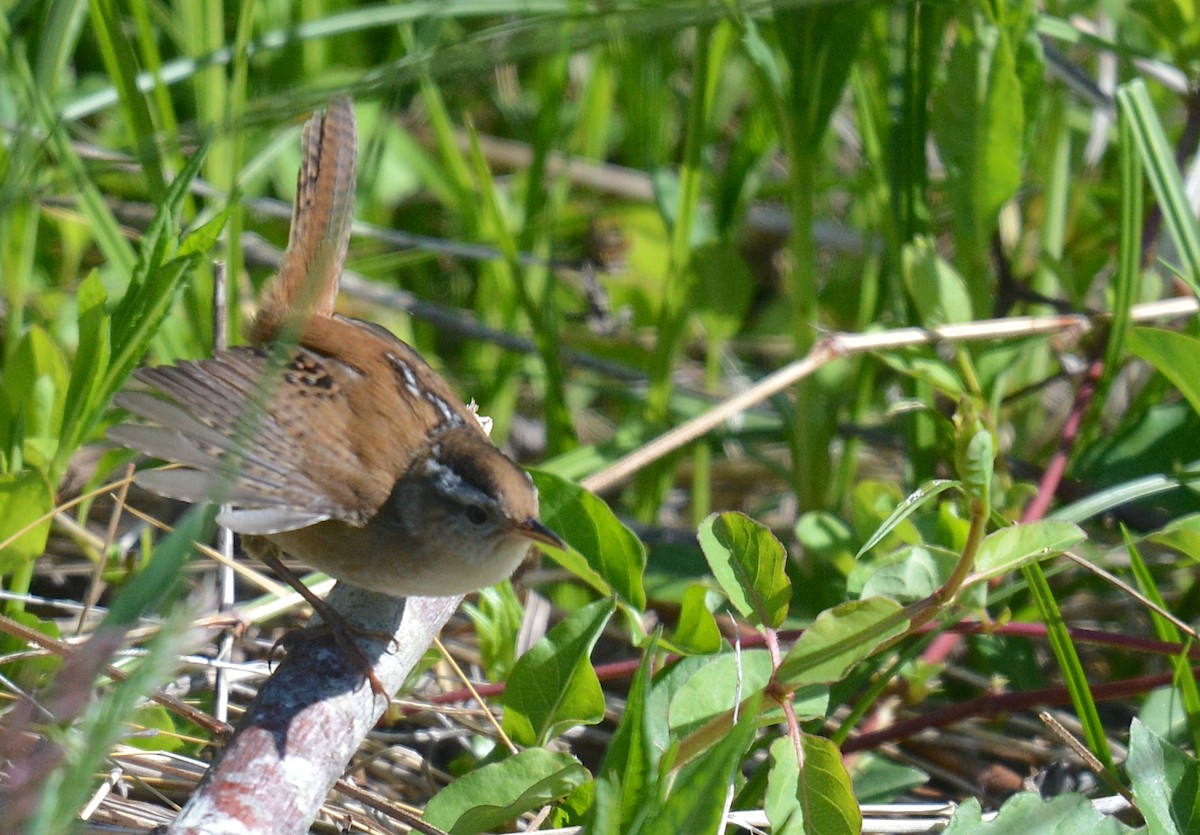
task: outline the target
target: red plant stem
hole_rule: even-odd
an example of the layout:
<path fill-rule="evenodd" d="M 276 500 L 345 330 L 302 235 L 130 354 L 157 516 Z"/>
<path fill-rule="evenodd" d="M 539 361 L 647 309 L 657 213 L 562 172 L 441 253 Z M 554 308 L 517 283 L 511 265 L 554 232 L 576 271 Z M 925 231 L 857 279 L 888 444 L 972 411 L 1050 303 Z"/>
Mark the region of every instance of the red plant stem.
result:
<path fill-rule="evenodd" d="M 1020 523 L 1028 523 L 1042 519 L 1050 508 L 1066 470 L 1071 451 L 1096 392 L 1096 388 L 1104 369 L 1103 360 L 1098 358 L 1091 362 L 1078 389 L 1072 408 L 1064 424 L 1057 448 L 1046 468 L 1039 483 L 1037 493 L 1021 515 Z"/>
<path fill-rule="evenodd" d="M 777 631 L 773 628 L 766 628 L 763 635 L 771 659 L 773 671 L 769 694 L 780 706 L 784 713 L 789 735 L 794 747 L 798 768 L 803 769 L 805 763 L 803 748 L 802 734 L 794 708 L 792 691 L 780 685 L 775 679 L 782 662 L 782 658 Z"/>
<path fill-rule="evenodd" d="M 896 722 L 880 730 L 857 735 L 844 742 L 841 749 L 844 754 L 873 749 L 880 745 L 910 737 L 925 730 L 946 726 L 971 718 L 990 716 L 1038 707 L 1071 705 L 1071 697 L 1065 687 L 1053 687 L 1024 692 L 992 692 L 976 699 L 951 705 L 916 717 Z M 1175 677 L 1174 671 L 1093 685 L 1091 691 L 1097 702 L 1125 699 L 1171 683 Z M 1192 670 L 1193 675 L 1200 675 L 1199 667 Z"/>
<path fill-rule="evenodd" d="M 1078 643 L 1126 650 L 1132 653 L 1168 656 L 1178 656 L 1186 650 L 1189 658 L 1200 662 L 1200 645 L 1175 643 L 1099 630 L 1071 627 L 1067 630 L 1073 642 Z M 1046 627 L 1039 623 L 1009 623 L 1000 625 L 988 624 L 975 621 L 962 621 L 950 626 L 927 624 L 916 631 L 922 633 L 944 630 L 960 635 L 983 634 L 1043 640 L 1046 636 Z M 596 666 L 597 677 L 604 682 L 630 679 L 641 662 L 637 658 Z M 431 696 L 424 701 L 430 704 L 455 704 L 474 700 L 474 696 L 467 689 L 457 689 Z M 504 694 L 505 682 L 476 684 L 475 688 L 481 697 L 494 697 Z M 740 641 L 744 648 L 766 646 L 763 635 L 756 634 L 742 637 Z M 785 642 L 795 642 L 803 632 L 799 630 L 778 631 L 778 637 Z M 679 656 L 668 656 L 667 664 L 674 662 Z"/>

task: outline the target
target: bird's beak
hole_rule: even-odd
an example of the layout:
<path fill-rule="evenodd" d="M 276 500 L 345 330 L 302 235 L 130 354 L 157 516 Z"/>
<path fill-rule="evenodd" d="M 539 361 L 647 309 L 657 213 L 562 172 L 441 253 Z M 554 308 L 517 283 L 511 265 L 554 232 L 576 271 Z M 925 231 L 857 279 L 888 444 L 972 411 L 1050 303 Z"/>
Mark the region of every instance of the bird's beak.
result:
<path fill-rule="evenodd" d="M 535 518 L 530 518 L 517 524 L 516 528 L 518 533 L 532 540 L 563 550 L 567 550 L 568 546 L 557 534 L 548 528 Z"/>

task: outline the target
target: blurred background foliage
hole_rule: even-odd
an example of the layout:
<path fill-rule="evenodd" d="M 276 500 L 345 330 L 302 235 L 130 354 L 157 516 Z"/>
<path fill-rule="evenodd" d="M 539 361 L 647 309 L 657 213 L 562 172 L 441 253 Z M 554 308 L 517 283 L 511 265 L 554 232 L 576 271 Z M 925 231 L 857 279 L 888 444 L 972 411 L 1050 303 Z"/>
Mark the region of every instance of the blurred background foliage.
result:
<path fill-rule="evenodd" d="M 302 122 L 337 91 L 355 97 L 360 129 L 359 207 L 341 309 L 384 324 L 413 345 L 495 421 L 494 437 L 524 461 L 565 479 L 582 480 L 821 344 L 826 334 L 959 325 L 1014 316 L 1091 315 L 1042 334 L 883 349 L 839 359 L 602 493 L 648 547 L 644 608 L 695 613 L 707 569 L 694 530 L 713 511 L 739 510 L 771 527 L 789 549 L 790 624 L 801 625 L 843 600 L 863 545 L 885 524 L 876 554 L 941 548 L 941 580 L 970 541 L 966 498 L 929 499 L 911 519 L 888 521 L 905 496 L 936 478 L 964 478 L 964 445 L 985 430 L 992 442 L 985 508 L 994 526 L 1018 521 L 1039 496 L 1060 517 L 1086 526 L 1093 560 L 1128 565 L 1115 522 L 1133 539 L 1156 537 L 1149 576 L 1184 621 L 1200 606 L 1190 566 L 1200 552 L 1183 517 L 1200 509 L 1189 480 L 1200 444 L 1194 324 L 1173 335 L 1130 323 L 1138 303 L 1194 294 L 1200 283 L 1200 245 L 1193 214 L 1200 121 L 1200 14 L 1187 2 L 811 2 L 723 0 L 363 3 L 333 0 L 4 0 L 0 29 L 0 559 L 6 614 L 54 635 L 60 624 L 27 609 L 29 591 L 83 596 L 50 570 L 84 558 L 120 581 L 138 538 L 96 537 L 92 502 L 53 512 L 114 476 L 129 457 L 104 445 L 113 395 L 136 364 L 207 356 L 213 348 L 213 261 L 225 262 L 231 282 L 226 322 L 235 343 L 286 240 Z M 1103 611 L 1112 590 L 1085 571 L 1059 571 L 1054 594 L 1096 628 L 1123 632 L 1127 601 Z M 489 597 L 477 611 L 495 676 L 512 669 L 512 611 Z M 997 638 L 971 641 L 974 672 L 1029 681 L 1029 653 L 996 652 Z M 1044 615 L 1018 573 L 987 598 L 991 615 L 1018 620 Z M 595 594 L 561 579 L 543 586 L 552 602 L 575 609 Z M 1105 663 L 1132 676 L 1148 661 L 1124 656 Z M 30 686 L 46 675 L 45 665 L 9 670 Z"/>

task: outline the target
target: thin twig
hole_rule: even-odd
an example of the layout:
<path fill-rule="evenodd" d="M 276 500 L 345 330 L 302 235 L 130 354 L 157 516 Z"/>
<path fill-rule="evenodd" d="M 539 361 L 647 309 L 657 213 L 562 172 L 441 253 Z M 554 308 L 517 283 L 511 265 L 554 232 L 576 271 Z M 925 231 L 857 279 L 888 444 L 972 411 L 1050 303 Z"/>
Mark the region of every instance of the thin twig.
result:
<path fill-rule="evenodd" d="M 109 552 L 115 540 L 134 470 L 133 464 L 126 466 L 125 474 L 115 495 L 115 500 L 103 544 L 99 551 L 99 555 L 76 626 L 76 635 L 81 634 L 87 617 L 99 598 L 103 585 L 103 576 L 106 566 Z"/>
<path fill-rule="evenodd" d="M 1076 314 L 1038 317 L 1012 317 L 925 329 L 913 327 L 870 333 L 852 334 L 838 333 L 820 339 L 805 356 L 772 373 L 753 386 L 665 433 L 581 482 L 589 490 L 599 492 L 615 486 L 645 467 L 713 430 L 736 415 L 792 386 L 834 360 L 868 353 L 947 342 L 954 343 L 1031 337 L 1073 330 L 1086 333 L 1101 316 L 1087 316 Z M 1193 316 L 1200 310 L 1200 302 L 1189 296 L 1135 305 L 1130 312 L 1132 322 Z"/>
<path fill-rule="evenodd" d="M 486 702 L 466 675 L 457 662 L 442 643 L 439 636 L 433 639 L 434 645 L 450 665 L 472 697 L 481 707 L 489 722 L 493 726 L 506 748 L 513 754 L 518 753 L 518 749 L 505 732 Z"/>

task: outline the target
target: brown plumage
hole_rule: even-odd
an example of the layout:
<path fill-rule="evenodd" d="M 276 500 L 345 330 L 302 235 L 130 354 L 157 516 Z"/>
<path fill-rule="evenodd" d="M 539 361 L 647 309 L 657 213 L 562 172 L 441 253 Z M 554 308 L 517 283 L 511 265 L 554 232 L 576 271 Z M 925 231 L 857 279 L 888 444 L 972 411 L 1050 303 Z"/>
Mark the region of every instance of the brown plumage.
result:
<path fill-rule="evenodd" d="M 561 546 L 557 537 L 538 522 L 537 495 L 527 475 L 490 442 L 472 411 L 414 350 L 381 327 L 332 313 L 353 217 L 356 139 L 350 100 L 340 97 L 306 125 L 292 230 L 280 273 L 267 285 L 251 334 L 254 345 L 217 353 L 212 359 L 137 370 L 134 376 L 149 388 L 118 394 L 117 404 L 155 424 L 115 426 L 109 435 L 118 442 L 183 467 L 141 473 L 138 482 L 161 494 L 192 501 L 221 501 L 233 505 L 218 520 L 239 533 L 264 536 L 283 550 L 339 579 L 393 594 L 449 595 L 466 592 L 508 577 L 534 540 Z"/>

